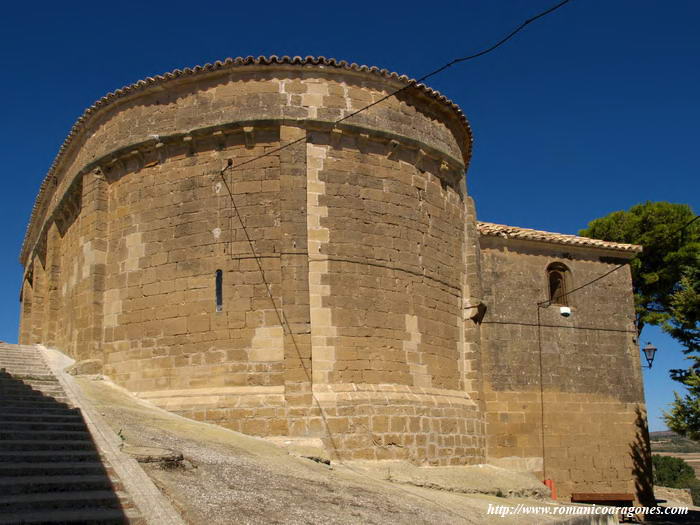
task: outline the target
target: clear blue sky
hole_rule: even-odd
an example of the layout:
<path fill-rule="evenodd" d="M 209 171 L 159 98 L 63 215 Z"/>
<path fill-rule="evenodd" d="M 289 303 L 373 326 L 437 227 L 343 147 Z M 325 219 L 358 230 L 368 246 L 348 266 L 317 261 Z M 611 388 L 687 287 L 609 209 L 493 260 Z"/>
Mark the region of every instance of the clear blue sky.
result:
<path fill-rule="evenodd" d="M 575 0 L 555 13 L 537 22 L 492 54 L 457 66 L 430 80 L 429 84 L 459 104 L 470 119 L 475 134 L 474 155 L 467 180 L 482 220 L 574 234 L 592 219 L 649 199 L 687 203 L 700 212 L 699 154 L 700 90 L 700 1 Z M 491 44 L 528 17 L 553 4 L 555 0 L 423 2 L 283 2 L 169 2 L 11 2 L 4 5 L 0 23 L 0 54 L 2 77 L 0 84 L 0 144 L 3 190 L 0 235 L 0 340 L 16 342 L 21 269 L 17 259 L 34 196 L 66 133 L 83 110 L 106 93 L 150 75 L 225 58 L 250 55 L 321 55 L 377 66 L 418 77 L 457 56 L 468 55 Z M 641 337 L 661 348 L 653 371 L 645 373 L 651 430 L 664 428 L 658 417 L 677 385 L 668 379 L 667 369 L 685 365 L 677 343 L 649 328 Z"/>

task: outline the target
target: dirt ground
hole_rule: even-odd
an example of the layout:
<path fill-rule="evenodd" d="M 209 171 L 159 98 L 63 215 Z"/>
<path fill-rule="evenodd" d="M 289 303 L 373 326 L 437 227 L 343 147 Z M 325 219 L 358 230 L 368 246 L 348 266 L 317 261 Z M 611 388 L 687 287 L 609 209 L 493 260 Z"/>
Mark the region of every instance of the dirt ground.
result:
<path fill-rule="evenodd" d="M 567 520 L 560 517 L 523 515 L 502 517 L 486 514 L 490 504 L 514 506 L 520 503 L 531 506 L 556 505 L 552 500 L 544 499 L 546 492 L 534 477 L 488 466 L 472 467 L 418 468 L 403 462 L 369 462 L 326 465 L 292 455 L 285 449 L 261 439 L 243 435 L 214 425 L 189 420 L 162 410 L 134 397 L 108 381 L 86 376 L 76 378 L 80 387 L 109 425 L 130 446 L 160 447 L 183 453 L 184 461 L 173 467 L 152 463 L 141 464 L 160 489 L 175 505 L 187 522 L 193 525 L 244 524 L 468 524 L 497 523 L 501 524 L 562 523 Z"/>

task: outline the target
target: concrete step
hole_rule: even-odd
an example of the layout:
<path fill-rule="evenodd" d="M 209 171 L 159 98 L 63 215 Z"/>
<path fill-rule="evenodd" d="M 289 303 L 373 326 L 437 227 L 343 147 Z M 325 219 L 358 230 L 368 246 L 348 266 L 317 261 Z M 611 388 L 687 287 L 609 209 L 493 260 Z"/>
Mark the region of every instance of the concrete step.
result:
<path fill-rule="evenodd" d="M 16 367 L 22 368 L 31 367 L 35 367 L 38 369 L 48 370 L 49 369 L 47 365 L 43 360 L 39 359 L 26 358 L 16 357 L 0 357 L 0 370 L 13 368 Z"/>
<path fill-rule="evenodd" d="M 5 393 L 9 395 L 15 393 L 25 393 L 48 394 L 48 395 L 55 394 L 61 394 L 65 392 L 62 390 L 58 384 L 45 385 L 27 384 L 22 383 L 9 387 L 0 385 L 0 392 Z"/>
<path fill-rule="evenodd" d="M 4 393 L 21 392 L 29 392 L 46 393 L 47 391 L 64 392 L 59 383 L 55 383 L 42 385 L 33 385 L 21 382 L 17 382 L 13 384 L 6 384 L 0 383 L 0 394 Z M 40 387 L 40 389 L 36 387 Z"/>
<path fill-rule="evenodd" d="M 59 493 L 66 492 L 101 490 L 121 490 L 121 483 L 115 482 L 105 475 L 74 475 L 72 476 L 12 476 L 0 478 L 0 493 L 4 496 L 53 492 Z"/>
<path fill-rule="evenodd" d="M 20 422 L 51 423 L 55 422 L 64 423 L 85 423 L 78 408 L 65 409 L 61 411 L 39 412 L 34 412 L 28 413 L 24 411 L 13 409 L 9 411 L 4 411 L 0 406 L 0 422 Z"/>
<path fill-rule="evenodd" d="M 45 379 L 43 378 L 48 377 L 48 370 L 46 369 L 35 367 L 3 367 L 2 371 L 10 376 L 15 379 L 30 378 Z"/>
<path fill-rule="evenodd" d="M 8 373 L 4 376 L 0 376 L 6 381 L 56 381 L 51 375 L 45 373 L 35 372 L 23 370 L 14 372 L 12 374 Z"/>
<path fill-rule="evenodd" d="M 49 440 L 20 439 L 22 440 L 0 440 L 0 451 L 63 451 L 90 450 L 95 448 L 94 442 L 90 439 L 60 440 L 61 439 Z"/>
<path fill-rule="evenodd" d="M 40 358 L 42 357 L 40 353 L 37 349 L 32 349 L 26 350 L 14 348 L 4 347 L 0 347 L 0 354 L 7 356 L 14 357 L 20 357 L 24 356 L 32 358 Z"/>
<path fill-rule="evenodd" d="M 38 401 L 54 399 L 57 397 L 66 397 L 64 391 L 56 391 L 51 395 L 45 392 L 28 389 L 18 389 L 14 391 L 4 392 L 0 389 L 0 403 L 4 400 L 20 400 L 25 399 L 31 401 Z"/>
<path fill-rule="evenodd" d="M 0 369 L 8 370 L 14 368 L 31 368 L 44 370 L 48 370 L 47 365 L 43 361 L 37 360 L 20 359 L 4 358 L 0 357 Z"/>
<path fill-rule="evenodd" d="M 34 367 L 42 369 L 49 370 L 46 364 L 43 360 L 37 359 L 24 358 L 16 357 L 0 357 L 0 370 L 5 369 L 9 369 L 14 367 L 18 367 L 22 368 L 27 367 Z"/>
<path fill-rule="evenodd" d="M 47 390 L 57 392 L 63 392 L 63 390 L 58 383 L 43 385 L 34 385 L 27 383 L 19 383 L 19 382 L 12 385 L 4 384 L 0 384 L 0 395 L 7 393 L 7 394 L 28 392 L 29 393 L 46 393 Z"/>
<path fill-rule="evenodd" d="M 69 440 L 87 440 L 91 439 L 91 435 L 86 429 L 80 430 L 55 430 L 51 429 L 47 430 L 16 430 L 7 429 L 3 427 L 0 431 L 0 441 L 9 440 L 13 441 L 24 440 L 50 440 L 54 439 Z"/>
<path fill-rule="evenodd" d="M 25 525 L 36 524 L 88 524 L 111 525 L 146 525 L 146 521 L 133 510 L 87 508 L 79 510 L 43 511 L 21 513 L 13 513 L 0 516 L 0 525 L 14 525 L 21 524 Z"/>
<path fill-rule="evenodd" d="M 63 392 L 57 392 L 56 394 L 52 395 L 45 394 L 41 392 L 35 392 L 30 391 L 26 392 L 0 393 L 0 405 L 15 403 L 49 403 L 53 401 L 64 404 L 69 400 Z"/>
<path fill-rule="evenodd" d="M 35 380 L 46 380 L 55 382 L 59 382 L 52 373 L 48 369 L 40 368 L 41 372 L 37 371 L 32 375 L 39 378 Z M 12 376 L 9 372 L 0 370 L 0 381 L 5 382 L 16 381 L 18 377 Z"/>
<path fill-rule="evenodd" d="M 25 370 L 29 370 L 29 375 L 44 376 L 51 377 L 51 371 L 47 367 L 43 366 L 28 366 L 24 365 L 10 366 L 0 365 L 0 378 L 5 379 L 14 379 L 16 378 L 15 374 L 21 371 L 17 369 Z"/>
<path fill-rule="evenodd" d="M 45 403 L 40 406 L 37 406 L 31 403 L 27 403 L 24 405 L 13 404 L 12 406 L 4 406 L 0 405 L 0 421 L 4 414 L 28 414 L 29 410 L 31 410 L 31 415 L 42 414 L 68 415 L 75 414 L 79 409 L 55 402 L 53 403 Z"/>
<path fill-rule="evenodd" d="M 52 391 L 55 393 L 59 393 L 63 394 L 64 392 L 58 384 L 50 385 L 37 385 L 37 386 L 29 384 L 18 384 L 12 387 L 7 387 L 3 388 L 0 384 L 0 396 L 5 395 L 11 395 L 32 394 L 37 395 L 46 394 L 45 390 Z"/>
<path fill-rule="evenodd" d="M 47 365 L 42 359 L 38 359 L 17 357 L 7 357 L 0 357 L 0 369 L 5 368 L 9 368 L 14 366 L 23 367 L 28 367 L 32 366 L 39 367 L 44 369 L 48 369 Z"/>
<path fill-rule="evenodd" d="M 60 451 L 52 450 L 0 450 L 0 463 L 18 463 L 22 462 L 33 463 L 63 463 L 89 461 L 96 462 L 101 460 L 99 452 L 94 450 L 64 450 Z"/>
<path fill-rule="evenodd" d="M 58 493 L 55 492 L 0 496 L 0 514 L 31 510 L 36 511 L 41 510 L 58 509 L 75 510 L 83 508 L 121 508 L 120 497 L 125 500 L 125 494 L 107 490 L 67 492 Z"/>
<path fill-rule="evenodd" d="M 38 404 L 45 403 L 51 403 L 57 406 L 68 407 L 70 404 L 70 400 L 63 394 L 58 394 L 56 396 L 42 395 L 6 396 L 0 395 L 0 406 L 17 406 L 18 403 L 32 403 L 34 407 Z"/>
<path fill-rule="evenodd" d="M 37 390 L 18 390 L 14 392 L 0 392 L 0 406 L 2 406 L 2 399 L 15 399 L 19 397 L 23 397 L 30 401 L 40 401 L 44 400 L 48 401 L 55 400 L 62 398 L 67 398 L 65 392 L 41 392 Z"/>
<path fill-rule="evenodd" d="M 13 476 L 59 476 L 82 475 L 105 475 L 106 471 L 105 467 L 101 462 L 93 461 L 75 461 L 73 462 L 24 462 L 6 463 L 0 462 L 0 477 Z"/>
<path fill-rule="evenodd" d="M 22 408 L 40 411 L 47 409 L 68 409 L 68 404 L 44 398 L 37 400 L 29 400 L 25 399 L 15 400 L 10 399 L 4 400 L 0 403 L 3 411 L 12 408 Z"/>
<path fill-rule="evenodd" d="M 57 397 L 65 397 L 65 393 L 61 390 L 55 388 L 51 391 L 45 391 L 35 390 L 28 387 L 23 388 L 7 389 L 0 389 L 0 400 L 6 397 L 13 398 L 11 397 L 24 396 L 34 398 L 49 397 L 54 399 Z"/>
<path fill-rule="evenodd" d="M 86 427 L 83 422 L 44 422 L 22 421 L 2 421 L 1 426 L 4 431 L 17 431 L 21 432 L 46 431 L 52 430 L 59 431 L 85 431 Z"/>
<path fill-rule="evenodd" d="M 37 358 L 16 356 L 0 356 L 0 368 L 5 368 L 9 366 L 35 366 L 47 369 L 47 364 L 41 358 Z"/>
<path fill-rule="evenodd" d="M 55 378 L 49 377 L 42 379 L 36 379 L 24 381 L 19 379 L 14 378 L 0 377 L 0 386 L 7 387 L 17 387 L 26 386 L 32 388 L 61 388 L 59 382 Z"/>

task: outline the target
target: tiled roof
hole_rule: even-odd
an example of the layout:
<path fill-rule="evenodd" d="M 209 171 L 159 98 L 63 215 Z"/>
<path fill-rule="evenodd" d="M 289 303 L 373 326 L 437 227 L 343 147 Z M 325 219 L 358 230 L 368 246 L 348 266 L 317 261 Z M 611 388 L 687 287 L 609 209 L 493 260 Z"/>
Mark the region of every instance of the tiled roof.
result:
<path fill-rule="evenodd" d="M 531 229 L 478 221 L 477 226 L 479 234 L 483 236 L 498 236 L 498 237 L 538 241 L 566 245 L 600 248 L 611 250 L 616 250 L 637 253 L 642 251 L 642 246 L 630 244 L 619 243 L 606 241 L 573 235 L 556 233 Z"/>
<path fill-rule="evenodd" d="M 224 60 L 190 68 L 177 69 L 167 73 L 144 79 L 116 90 L 104 96 L 84 111 L 74 124 L 60 148 L 49 170 L 40 187 L 32 212 L 23 245 L 22 253 L 29 248 L 26 244 L 28 239 L 29 229 L 36 217 L 35 216 L 43 199 L 43 195 L 63 156 L 74 139 L 85 126 L 86 121 L 97 111 L 117 100 L 155 86 L 163 84 L 178 78 L 189 77 L 221 70 L 228 70 L 243 66 L 267 66 L 282 65 L 315 66 L 321 68 L 333 68 L 366 73 L 407 84 L 415 83 L 415 80 L 403 75 L 373 66 L 360 65 L 332 58 L 308 56 L 304 58 L 297 56 L 293 57 L 273 55 L 269 56 L 228 58 Z M 471 128 L 466 117 L 459 106 L 437 91 L 422 84 L 415 84 L 415 88 L 431 98 L 449 107 L 458 117 L 467 130 L 471 143 L 472 137 Z M 470 162 L 468 157 L 464 162 Z"/>

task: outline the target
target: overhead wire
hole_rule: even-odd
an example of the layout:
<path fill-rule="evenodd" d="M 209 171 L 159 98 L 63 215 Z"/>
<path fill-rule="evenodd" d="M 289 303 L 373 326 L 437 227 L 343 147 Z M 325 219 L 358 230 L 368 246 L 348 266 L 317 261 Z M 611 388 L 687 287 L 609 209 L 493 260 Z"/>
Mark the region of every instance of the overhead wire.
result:
<path fill-rule="evenodd" d="M 597 282 L 616 271 L 630 264 L 627 261 L 618 265 L 610 270 L 587 282 L 565 293 L 548 300 L 537 303 L 537 334 L 539 365 L 540 408 L 541 426 L 540 425 L 543 471 L 543 481 L 546 480 L 547 472 L 546 470 L 545 423 L 544 379 L 543 362 L 542 331 L 541 315 L 540 310 L 543 308 L 548 308 L 554 300 L 557 300 L 572 294 Z M 683 231 L 694 222 L 700 218 L 700 216 L 695 216 L 680 227 L 668 234 L 669 238 Z M 633 333 L 638 334 L 635 330 Z"/>
<path fill-rule="evenodd" d="M 333 122 L 334 126 L 375 106 L 387 100 L 408 89 L 416 86 L 428 79 L 459 63 L 475 59 L 485 55 L 495 50 L 507 42 L 526 27 L 533 22 L 552 13 L 571 1 L 572 0 L 564 0 L 524 21 L 504 37 L 494 44 L 476 53 L 467 56 L 455 58 L 434 70 L 416 79 L 412 79 L 405 85 L 369 104 Z M 297 143 L 305 141 L 307 137 L 301 137 L 258 156 L 240 163 L 234 167 L 230 164 L 225 167 L 223 171 L 230 169 L 235 171 L 246 165 L 290 147 Z"/>
<path fill-rule="evenodd" d="M 624 262 L 601 275 L 563 294 L 559 295 L 555 298 L 536 303 L 540 307 L 547 307 L 551 305 L 554 300 L 563 298 L 591 285 L 618 270 L 628 265 L 628 262 Z M 666 236 L 670 237 L 678 233 L 683 231 L 700 217 L 700 216 L 696 216 L 682 226 L 673 231 Z"/>
<path fill-rule="evenodd" d="M 233 159 L 228 159 L 227 164 L 220 172 L 220 176 L 226 187 L 231 202 L 260 271 L 268 293 L 281 325 L 287 327 L 287 331 L 296 349 L 298 356 L 307 378 L 311 381 L 311 376 L 305 364 L 289 322 L 283 312 L 278 307 L 274 298 L 270 285 L 265 277 L 263 266 L 255 250 L 254 243 L 247 230 L 246 226 L 235 202 L 233 191 L 224 174 L 227 170 L 236 171 L 247 165 L 309 139 L 306 133 L 304 136 L 252 158 L 238 164 L 234 168 Z M 457 64 L 483 56 L 493 51 L 507 42 L 531 23 L 552 13 L 572 0 L 564 0 L 526 20 L 497 42 L 485 49 L 471 55 L 456 58 L 434 70 L 414 80 L 409 81 L 406 85 L 351 113 L 335 121 L 333 127 L 389 99 L 406 90 L 415 86 Z M 320 413 L 326 427 L 331 444 L 338 453 L 329 425 L 319 401 L 312 391 L 312 396 L 319 408 Z M 405 491 L 432 503 L 439 505 L 453 515 L 465 520 L 466 518 L 453 510 L 430 499 L 411 492 Z"/>

